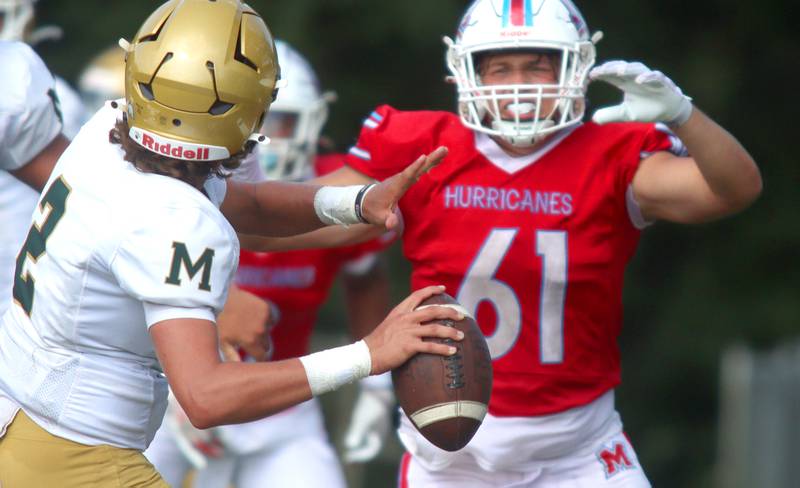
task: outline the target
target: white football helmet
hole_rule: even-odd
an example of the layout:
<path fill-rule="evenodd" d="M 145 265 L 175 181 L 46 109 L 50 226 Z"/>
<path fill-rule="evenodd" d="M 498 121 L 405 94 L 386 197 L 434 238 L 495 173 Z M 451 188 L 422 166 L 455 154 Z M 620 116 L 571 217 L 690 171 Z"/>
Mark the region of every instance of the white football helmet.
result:
<path fill-rule="evenodd" d="M 477 0 L 468 9 L 460 24 L 455 41 L 445 38 L 448 47 L 447 64 L 458 89 L 458 111 L 463 123 L 471 129 L 501 138 L 516 146 L 523 147 L 532 145 L 546 135 L 581 122 L 585 109 L 585 92 L 588 85 L 587 76 L 595 61 L 595 43 L 603 36 L 600 32 L 591 37 L 586 22 L 571 0 Z M 558 56 L 558 77 L 555 84 L 482 85 L 476 55 L 491 53 L 511 53 L 515 51 L 528 51 L 549 52 Z M 516 108 L 513 119 L 501 118 L 500 104 L 509 100 Z M 549 113 L 542 113 L 542 100 L 555 99 L 554 109 Z"/>
<path fill-rule="evenodd" d="M 268 179 L 295 181 L 307 179 L 313 175 L 313 165 L 321 130 L 328 117 L 328 104 L 336 97 L 331 93 L 321 93 L 317 76 L 306 59 L 284 41 L 276 40 L 276 49 L 281 68 L 282 86 L 276 99 L 272 104 L 260 132 L 270 138 L 270 144 L 256 148 L 259 164 Z"/>
<path fill-rule="evenodd" d="M 98 110 L 106 101 L 124 98 L 125 94 L 125 51 L 115 44 L 107 48 L 93 58 L 81 74 L 78 83 L 79 90 L 86 106 L 92 113 Z"/>
<path fill-rule="evenodd" d="M 0 0 L 0 40 L 22 41 L 32 45 L 45 40 L 61 38 L 63 33 L 59 27 L 53 26 L 43 26 L 34 30 L 35 10 L 34 5 L 38 0 Z"/>

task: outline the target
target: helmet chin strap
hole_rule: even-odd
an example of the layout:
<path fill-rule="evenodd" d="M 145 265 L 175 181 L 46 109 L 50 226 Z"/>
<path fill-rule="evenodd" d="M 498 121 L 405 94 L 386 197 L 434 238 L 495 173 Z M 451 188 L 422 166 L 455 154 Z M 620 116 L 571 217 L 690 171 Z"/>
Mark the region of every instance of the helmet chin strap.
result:
<path fill-rule="evenodd" d="M 492 121 L 491 126 L 492 129 L 501 133 L 500 137 L 511 144 L 516 147 L 525 147 L 534 145 L 545 137 L 541 132 L 554 126 L 556 124 L 550 119 L 516 123 L 511 121 L 497 120 Z M 522 129 L 529 133 L 526 134 L 519 134 L 517 129 Z"/>

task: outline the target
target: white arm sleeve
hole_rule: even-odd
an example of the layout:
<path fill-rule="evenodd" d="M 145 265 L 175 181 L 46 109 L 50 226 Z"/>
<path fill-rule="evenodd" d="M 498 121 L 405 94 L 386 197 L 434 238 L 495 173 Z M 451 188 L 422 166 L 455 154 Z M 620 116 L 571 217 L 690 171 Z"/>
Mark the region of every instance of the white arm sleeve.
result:
<path fill-rule="evenodd" d="M 220 214 L 213 214 L 206 209 L 190 208 L 167 208 L 157 221 L 146 221 L 124 238 L 111 264 L 112 271 L 124 291 L 143 302 L 148 327 L 163 320 L 179 318 L 199 318 L 213 321 L 222 310 L 238 260 L 239 248 L 234 232 Z"/>

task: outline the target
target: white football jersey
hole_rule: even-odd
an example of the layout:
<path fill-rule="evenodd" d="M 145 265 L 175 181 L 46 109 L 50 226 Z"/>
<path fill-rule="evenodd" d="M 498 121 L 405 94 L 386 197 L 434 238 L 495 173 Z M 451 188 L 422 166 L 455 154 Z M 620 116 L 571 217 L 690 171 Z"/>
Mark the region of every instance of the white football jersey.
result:
<path fill-rule="evenodd" d="M 12 278 L 16 256 L 30 226 L 30 218 L 38 198 L 38 193 L 5 171 L 23 167 L 53 140 L 62 129 L 58 105 L 53 97 L 54 79 L 43 62 L 28 45 L 21 42 L 0 41 L 0 65 L 6 75 L 0 77 L 0 171 L 0 220 L 4 229 L 0 234 L 0 316 L 10 303 Z"/>
<path fill-rule="evenodd" d="M 166 406 L 167 388 L 148 330 L 151 325 L 168 319 L 195 318 L 213 321 L 222 309 L 238 260 L 239 248 L 235 232 L 218 209 L 225 195 L 225 181 L 212 177 L 205 186 L 206 195 L 187 184 L 170 177 L 140 172 L 123 159 L 122 147 L 109 143 L 109 131 L 122 113 L 106 105 L 84 126 L 57 164 L 40 199 L 32 227 L 22 249 L 14 277 L 14 302 L 0 322 L 0 391 L 24 409 L 31 418 L 52 434 L 88 445 L 103 444 L 145 450 L 160 423 Z"/>

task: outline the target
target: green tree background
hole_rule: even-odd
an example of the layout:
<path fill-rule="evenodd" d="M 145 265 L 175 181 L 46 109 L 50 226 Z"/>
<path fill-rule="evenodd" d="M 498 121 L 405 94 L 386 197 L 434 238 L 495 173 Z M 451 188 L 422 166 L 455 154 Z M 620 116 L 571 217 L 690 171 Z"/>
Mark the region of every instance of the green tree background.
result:
<path fill-rule="evenodd" d="M 760 163 L 766 188 L 760 200 L 743 214 L 721 222 L 688 227 L 660 223 L 647 231 L 627 277 L 625 326 L 621 339 L 623 354 L 623 385 L 618 391 L 618 406 L 644 467 L 655 486 L 703 487 L 712 485 L 716 446 L 719 354 L 723 347 L 737 341 L 764 349 L 800 334 L 800 261 L 795 247 L 800 243 L 800 219 L 796 218 L 800 177 L 794 146 L 800 37 L 795 17 L 797 2 L 789 0 L 614 0 L 576 1 L 593 30 L 603 30 L 607 37 L 599 44 L 599 59 L 639 60 L 670 75 L 699 106 L 738 137 Z M 275 35 L 288 41 L 308 57 L 319 73 L 323 86 L 339 94 L 326 130 L 344 150 L 355 141 L 362 118 L 377 104 L 388 103 L 402 109 L 454 109 L 454 89 L 445 83 L 443 35 L 451 35 L 468 2 L 464 0 L 407 0 L 398 2 L 358 0 L 278 0 L 250 2 L 265 18 Z M 121 37 L 129 38 L 159 1 L 47 0 L 39 1 L 39 23 L 63 26 L 65 39 L 37 47 L 53 71 L 74 82 L 92 56 Z M 396 249 L 392 254 L 392 275 L 396 297 L 407 292 L 409 271 Z M 609 87 L 593 86 L 589 95 L 595 107 L 614 102 L 620 95 Z M 325 310 L 334 317 L 342 317 L 341 309 L 334 304 Z"/>

